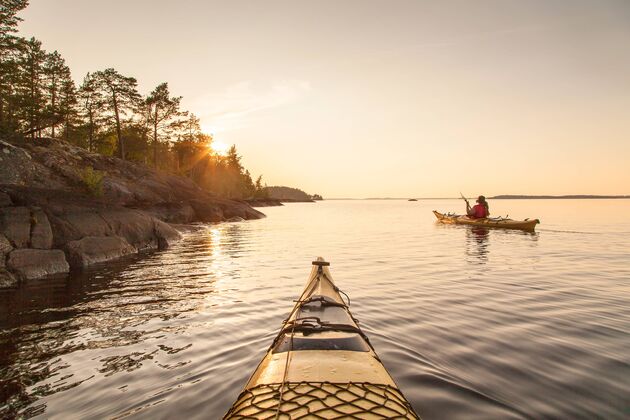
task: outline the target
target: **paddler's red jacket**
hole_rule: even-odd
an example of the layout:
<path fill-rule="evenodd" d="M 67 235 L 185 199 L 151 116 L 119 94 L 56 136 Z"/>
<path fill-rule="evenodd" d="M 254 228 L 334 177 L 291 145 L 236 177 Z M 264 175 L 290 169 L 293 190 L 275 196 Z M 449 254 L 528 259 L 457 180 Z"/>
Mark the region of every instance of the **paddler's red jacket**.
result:
<path fill-rule="evenodd" d="M 488 213 L 485 207 L 486 206 L 484 206 L 480 204 L 476 204 L 472 209 L 471 214 L 470 212 L 469 217 L 477 219 L 480 218 L 484 218 L 488 217 Z"/>

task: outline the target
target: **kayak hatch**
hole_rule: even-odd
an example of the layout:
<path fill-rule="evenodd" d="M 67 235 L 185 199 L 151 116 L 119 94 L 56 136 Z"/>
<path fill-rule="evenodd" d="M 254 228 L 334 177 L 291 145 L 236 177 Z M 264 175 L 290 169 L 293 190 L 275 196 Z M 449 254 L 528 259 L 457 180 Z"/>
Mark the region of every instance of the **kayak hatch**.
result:
<path fill-rule="evenodd" d="M 369 341 L 348 309 L 349 301 L 344 300 L 332 280 L 327 262 L 318 257 L 308 279 L 305 289 L 267 352 L 224 419 L 301 419 L 305 418 L 402 419 L 419 419 L 377 356 Z"/>

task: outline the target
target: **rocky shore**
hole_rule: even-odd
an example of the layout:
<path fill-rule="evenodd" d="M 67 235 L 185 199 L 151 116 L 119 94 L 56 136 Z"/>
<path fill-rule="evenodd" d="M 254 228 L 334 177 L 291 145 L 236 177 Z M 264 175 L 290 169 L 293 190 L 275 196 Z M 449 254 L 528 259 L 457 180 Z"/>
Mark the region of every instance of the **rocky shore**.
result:
<path fill-rule="evenodd" d="M 253 207 L 264 207 L 283 206 L 282 202 L 280 200 L 271 198 L 266 198 L 264 199 L 257 199 L 245 200 L 245 202 L 249 205 Z"/>
<path fill-rule="evenodd" d="M 11 142 L 0 140 L 0 288 L 13 287 L 22 281 L 67 273 L 72 269 L 79 269 L 146 250 L 163 249 L 179 239 L 181 234 L 171 225 L 201 222 L 237 221 L 262 218 L 263 214 L 244 202 L 225 199 L 208 194 L 187 178 L 162 173 L 134 163 L 92 153 L 60 140 L 44 138 L 31 141 Z M 103 175 L 95 195 L 93 182 L 85 176 L 91 172 Z"/>

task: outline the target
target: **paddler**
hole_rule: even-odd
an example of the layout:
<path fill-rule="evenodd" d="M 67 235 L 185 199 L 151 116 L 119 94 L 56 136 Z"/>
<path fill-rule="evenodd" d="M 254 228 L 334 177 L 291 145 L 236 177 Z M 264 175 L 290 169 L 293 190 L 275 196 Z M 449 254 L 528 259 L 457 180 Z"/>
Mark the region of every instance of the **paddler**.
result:
<path fill-rule="evenodd" d="M 468 201 L 466 199 L 466 210 L 468 217 L 475 219 L 487 218 L 490 215 L 488 203 L 487 202 L 485 196 L 481 195 L 476 200 L 477 204 L 471 208 Z"/>

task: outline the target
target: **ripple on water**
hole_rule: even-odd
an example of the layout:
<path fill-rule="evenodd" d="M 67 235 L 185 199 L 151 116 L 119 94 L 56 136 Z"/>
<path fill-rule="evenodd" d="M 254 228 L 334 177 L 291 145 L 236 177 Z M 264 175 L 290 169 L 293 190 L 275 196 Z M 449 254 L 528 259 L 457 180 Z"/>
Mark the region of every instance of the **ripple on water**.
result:
<path fill-rule="evenodd" d="M 262 357 L 303 286 L 313 257 L 321 255 L 332 261 L 334 278 L 352 300 L 352 308 L 383 362 L 423 418 L 626 418 L 630 412 L 630 266 L 630 222 L 621 215 L 630 214 L 627 201 L 584 203 L 601 217 L 585 220 L 565 210 L 575 204 L 561 201 L 538 201 L 534 207 L 526 200 L 492 203 L 497 212 L 525 213 L 535 209 L 543 224 L 536 234 L 436 225 L 430 209 L 456 210 L 460 203 L 446 200 L 428 202 L 356 201 L 298 204 L 266 209 L 268 219 L 243 223 L 201 226 L 169 250 L 105 265 L 71 277 L 31 282 L 15 291 L 0 293 L 0 412 L 3 416 L 46 417 L 218 418 L 227 410 Z"/>

